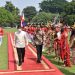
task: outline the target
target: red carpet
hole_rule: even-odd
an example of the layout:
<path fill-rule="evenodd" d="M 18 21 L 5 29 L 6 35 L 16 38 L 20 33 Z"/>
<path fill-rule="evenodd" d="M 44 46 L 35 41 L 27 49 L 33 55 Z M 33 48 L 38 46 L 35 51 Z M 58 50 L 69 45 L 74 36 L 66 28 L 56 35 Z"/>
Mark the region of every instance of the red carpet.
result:
<path fill-rule="evenodd" d="M 8 70 L 14 70 L 15 68 L 15 63 L 13 51 L 12 45 L 10 37 L 10 34 L 8 34 L 8 61 L 9 59 L 8 63 L 8 67 L 9 65 Z"/>
<path fill-rule="evenodd" d="M 44 61 L 45 64 L 43 64 L 43 62 L 39 64 L 36 62 L 36 56 L 35 55 L 36 54 L 36 51 L 35 48 L 32 45 L 30 45 L 26 47 L 25 62 L 22 64 L 22 68 L 23 70 L 22 71 L 16 71 L 16 72 L 15 71 L 12 71 L 12 70 L 15 70 L 16 66 L 15 67 L 14 58 L 13 57 L 14 57 L 13 50 L 12 50 L 13 48 L 12 49 L 11 40 L 10 40 L 10 35 L 8 35 L 8 46 L 9 46 L 8 52 L 9 51 L 9 70 L 11 70 L 10 72 L 4 72 L 2 73 L 1 71 L 0 75 L 64 75 L 47 59 L 44 56 L 42 56 L 42 61 Z M 33 50 L 33 52 L 31 50 Z M 33 53 L 33 52 L 35 52 Z M 45 65 L 47 65 L 45 66 Z M 12 36 L 13 36 L 13 35 Z M 10 44 L 9 43 L 10 43 Z M 35 53 L 35 54 L 34 54 Z M 12 62 L 11 62 L 12 61 Z"/>
<path fill-rule="evenodd" d="M 40 64 L 36 63 L 36 58 L 33 54 L 28 48 L 27 46 L 26 49 L 25 61 L 23 65 L 23 70 L 43 70 L 44 68 L 42 64 Z"/>

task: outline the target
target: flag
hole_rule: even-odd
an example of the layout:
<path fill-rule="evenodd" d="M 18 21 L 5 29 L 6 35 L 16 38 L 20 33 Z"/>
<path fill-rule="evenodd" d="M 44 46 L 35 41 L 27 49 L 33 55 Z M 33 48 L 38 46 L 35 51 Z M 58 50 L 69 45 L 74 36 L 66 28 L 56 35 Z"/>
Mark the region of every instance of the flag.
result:
<path fill-rule="evenodd" d="M 24 16 L 24 14 L 22 14 L 21 19 L 21 27 L 24 27 L 26 24 Z"/>

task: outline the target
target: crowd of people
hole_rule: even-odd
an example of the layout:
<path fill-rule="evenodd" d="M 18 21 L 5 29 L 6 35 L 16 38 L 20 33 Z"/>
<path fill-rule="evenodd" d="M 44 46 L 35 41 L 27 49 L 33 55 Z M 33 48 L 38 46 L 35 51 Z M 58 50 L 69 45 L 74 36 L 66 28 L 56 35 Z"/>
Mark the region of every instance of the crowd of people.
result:
<path fill-rule="evenodd" d="M 61 59 L 64 65 L 63 66 L 71 67 L 72 63 L 75 64 L 75 25 L 72 26 L 72 27 L 65 25 L 64 25 L 60 23 L 59 23 L 55 25 L 47 25 L 49 26 L 43 25 L 28 25 L 23 28 L 23 30 L 27 32 L 29 34 L 29 38 L 32 40 L 30 42 L 36 47 L 37 53 L 37 62 L 40 63 L 41 63 L 42 50 L 46 50 L 46 53 L 50 55 L 51 52 L 55 52 L 55 58 L 53 59 L 57 59 L 58 58 L 60 62 Z M 72 62 L 70 59 L 72 53 Z"/>

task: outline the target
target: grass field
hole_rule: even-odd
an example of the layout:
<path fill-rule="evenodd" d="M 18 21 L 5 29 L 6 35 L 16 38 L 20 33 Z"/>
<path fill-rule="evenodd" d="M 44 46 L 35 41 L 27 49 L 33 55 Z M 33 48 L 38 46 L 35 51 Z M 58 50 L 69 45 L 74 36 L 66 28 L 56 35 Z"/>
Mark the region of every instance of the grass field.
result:
<path fill-rule="evenodd" d="M 63 71 L 64 75 L 75 75 L 75 65 L 72 65 L 72 67 L 65 67 L 61 66 L 64 64 L 60 61 L 60 64 L 58 64 L 58 59 L 54 59 L 54 52 L 49 55 L 45 53 L 47 52 L 42 53 L 47 57 L 45 58 L 47 58 L 57 67 L 61 70 L 62 73 Z"/>
<path fill-rule="evenodd" d="M 15 32 L 16 30 L 16 28 L 5 28 L 4 30 L 5 34 L 7 32 Z"/>
<path fill-rule="evenodd" d="M 4 33 L 11 32 L 15 32 L 16 30 L 16 28 L 5 28 L 4 31 L 3 41 L 1 46 L 0 47 L 0 70 L 7 70 L 8 68 L 8 50 L 7 43 L 8 45 L 7 40 L 7 35 Z"/>
<path fill-rule="evenodd" d="M 0 47 L 0 70 L 4 70 L 8 69 L 8 57 L 7 44 L 7 35 L 4 35 L 3 38 L 3 42 L 1 46 Z"/>

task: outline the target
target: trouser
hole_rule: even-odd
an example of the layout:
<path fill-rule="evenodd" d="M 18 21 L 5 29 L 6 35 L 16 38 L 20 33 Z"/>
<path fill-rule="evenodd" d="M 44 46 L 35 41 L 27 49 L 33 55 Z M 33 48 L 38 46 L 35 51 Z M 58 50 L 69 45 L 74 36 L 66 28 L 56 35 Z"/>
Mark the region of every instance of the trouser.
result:
<path fill-rule="evenodd" d="M 0 47 L 2 43 L 2 36 L 0 36 Z"/>
<path fill-rule="evenodd" d="M 41 60 L 42 52 L 42 46 L 44 45 L 36 45 L 37 55 L 37 60 L 40 61 Z"/>
<path fill-rule="evenodd" d="M 25 52 L 25 48 L 17 48 L 17 51 L 19 63 L 20 63 L 24 60 Z"/>

